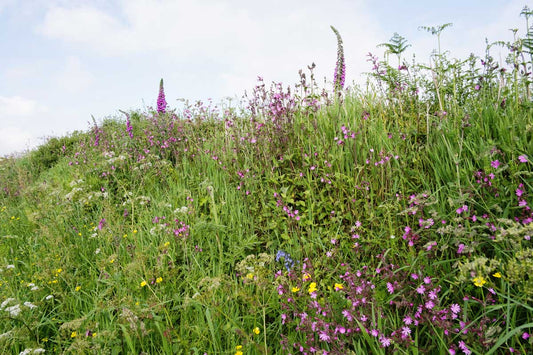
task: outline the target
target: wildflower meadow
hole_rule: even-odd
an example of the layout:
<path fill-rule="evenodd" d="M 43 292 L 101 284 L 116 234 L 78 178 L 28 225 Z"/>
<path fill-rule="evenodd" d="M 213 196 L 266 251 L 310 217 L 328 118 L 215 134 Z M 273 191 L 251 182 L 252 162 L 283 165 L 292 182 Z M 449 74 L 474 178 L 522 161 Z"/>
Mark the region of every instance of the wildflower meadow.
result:
<path fill-rule="evenodd" d="M 267 83 L 262 79 L 236 103 L 188 102 L 178 109 L 166 101 L 163 79 L 153 88 L 158 107 L 92 122 L 86 131 L 49 139 L 45 144 L 20 156 L 0 158 L 0 353 L 7 354 L 465 354 L 533 354 L 533 76 L 533 12 L 526 7 L 516 18 L 527 22 L 528 33 L 515 33 L 515 41 L 488 43 L 484 54 L 456 60 L 440 44 L 440 37 L 453 30 L 451 24 L 420 28 L 436 40 L 429 63 L 418 63 L 403 56 L 409 41 L 397 33 L 378 47 L 383 54 L 368 53 L 367 87 L 345 84 L 346 64 L 343 47 L 351 45 L 334 26 L 331 39 L 338 44 L 338 59 L 326 84 L 318 86 L 313 64 L 300 71 L 298 84 Z"/>

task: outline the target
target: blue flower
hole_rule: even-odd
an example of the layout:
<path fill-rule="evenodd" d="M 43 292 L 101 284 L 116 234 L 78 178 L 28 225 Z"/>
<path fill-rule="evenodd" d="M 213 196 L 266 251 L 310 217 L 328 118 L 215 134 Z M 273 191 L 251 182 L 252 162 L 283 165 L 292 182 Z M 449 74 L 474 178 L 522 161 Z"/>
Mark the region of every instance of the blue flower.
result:
<path fill-rule="evenodd" d="M 277 254 L 276 255 L 276 262 L 279 262 L 282 257 L 283 259 L 285 268 L 286 268 L 288 272 L 289 272 L 292 267 L 294 266 L 294 262 L 289 253 L 286 253 L 286 252 L 282 250 L 278 250 Z"/>

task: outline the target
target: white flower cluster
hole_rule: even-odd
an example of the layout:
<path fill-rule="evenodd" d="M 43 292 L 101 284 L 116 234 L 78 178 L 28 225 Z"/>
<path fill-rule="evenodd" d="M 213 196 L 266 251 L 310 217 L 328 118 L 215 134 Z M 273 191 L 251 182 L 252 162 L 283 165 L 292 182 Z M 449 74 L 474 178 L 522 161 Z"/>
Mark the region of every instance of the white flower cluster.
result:
<path fill-rule="evenodd" d="M 140 171 L 149 170 L 151 169 L 153 165 L 152 162 L 149 161 L 133 168 L 133 171 L 142 170 Z"/>
<path fill-rule="evenodd" d="M 90 191 L 84 195 L 82 193 L 84 192 L 84 188 L 82 184 L 84 183 L 83 179 L 77 179 L 79 180 L 74 180 L 69 183 L 69 186 L 72 188 L 70 192 L 65 195 L 65 199 L 70 201 L 77 200 L 82 204 L 86 204 L 90 201 L 97 198 L 101 198 L 105 199 L 108 198 L 108 193 L 99 191 Z"/>
<path fill-rule="evenodd" d="M 179 208 L 178 207 L 175 211 L 174 209 L 174 214 L 187 214 L 189 210 L 187 206 L 183 206 Z"/>
<path fill-rule="evenodd" d="M 107 163 L 112 165 L 113 164 L 118 161 L 122 161 L 126 160 L 127 157 L 123 155 L 119 155 L 118 157 L 110 157 L 107 161 Z"/>
<path fill-rule="evenodd" d="M 16 300 L 13 298 L 7 298 L 7 299 L 3 301 L 0 305 L 0 311 L 2 310 L 6 312 L 8 312 L 10 317 L 17 317 L 20 313 L 22 310 L 21 305 L 17 303 L 17 304 L 7 307 L 9 304 L 14 302 Z M 33 309 L 38 307 L 30 302 L 24 302 L 24 304 L 23 305 L 29 309 Z"/>
<path fill-rule="evenodd" d="M 45 352 L 45 349 L 41 348 L 34 349 L 30 348 L 28 348 L 18 354 L 21 355 L 36 354 L 40 354 Z"/>
<path fill-rule="evenodd" d="M 133 198 L 133 192 L 129 191 L 124 194 L 124 198 L 125 200 L 122 204 L 122 206 L 125 206 L 130 205 L 135 202 L 142 206 L 147 205 L 151 202 L 151 198 L 147 196 L 138 196 Z"/>

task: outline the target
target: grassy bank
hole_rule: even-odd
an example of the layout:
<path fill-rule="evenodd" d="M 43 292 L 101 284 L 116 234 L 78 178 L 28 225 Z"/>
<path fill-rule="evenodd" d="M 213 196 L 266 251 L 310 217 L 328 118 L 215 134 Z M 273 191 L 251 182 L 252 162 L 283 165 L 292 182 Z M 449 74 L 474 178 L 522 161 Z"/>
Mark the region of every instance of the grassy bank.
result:
<path fill-rule="evenodd" d="M 522 40 L 502 45 L 510 49 L 506 63 L 495 63 L 489 49 L 485 56 L 456 61 L 436 52 L 430 65 L 403 63 L 401 56 L 406 43 L 394 36 L 387 47 L 389 54 L 397 54 L 400 67 L 370 55 L 369 90 L 343 89 L 337 79 L 332 92 L 315 85 L 311 67 L 292 88 L 260 81 L 238 107 L 197 102 L 181 109 L 134 112 L 98 123 L 88 130 L 52 140 L 24 156 L 0 161 L 0 348 L 3 353 L 19 353 L 27 349 L 43 349 L 50 353 L 181 353 L 185 354 L 378 353 L 526 353 L 532 349 L 533 307 L 533 250 L 530 238 L 533 234 L 533 135 L 529 49 Z"/>

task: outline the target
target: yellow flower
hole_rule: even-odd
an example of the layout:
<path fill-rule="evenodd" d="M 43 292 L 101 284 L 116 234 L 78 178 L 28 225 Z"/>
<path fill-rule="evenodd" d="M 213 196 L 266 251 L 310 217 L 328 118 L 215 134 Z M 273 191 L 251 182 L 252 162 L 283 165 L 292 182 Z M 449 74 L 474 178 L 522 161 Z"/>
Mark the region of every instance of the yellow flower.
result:
<path fill-rule="evenodd" d="M 300 292 L 300 288 L 296 287 L 292 287 L 292 290 L 290 290 L 294 293 L 298 292 L 299 290 Z"/>
<path fill-rule="evenodd" d="M 316 282 L 312 282 L 309 286 L 309 287 L 308 291 L 310 294 L 316 291 L 317 289 L 316 285 L 317 286 Z"/>
<path fill-rule="evenodd" d="M 492 276 L 497 278 L 501 278 L 502 276 L 500 272 L 497 272 L 492 275 Z"/>
<path fill-rule="evenodd" d="M 253 273 L 249 273 L 246 275 L 246 279 L 247 278 L 251 280 L 255 277 L 254 276 Z"/>
<path fill-rule="evenodd" d="M 339 290 L 343 289 L 343 285 L 338 283 L 336 283 L 334 284 L 335 290 Z"/>
<path fill-rule="evenodd" d="M 61 273 L 63 270 L 60 268 L 56 270 L 56 273 Z"/>
<path fill-rule="evenodd" d="M 235 355 L 243 355 L 243 352 L 239 350 L 237 351 L 236 351 Z"/>
<path fill-rule="evenodd" d="M 478 287 L 482 287 L 487 281 L 481 276 L 479 276 L 473 279 L 473 281 L 474 285 Z"/>
<path fill-rule="evenodd" d="M 71 334 L 71 338 L 75 338 L 77 336 L 77 332 L 75 331 L 74 330 Z"/>
<path fill-rule="evenodd" d="M 115 259 L 111 259 L 109 262 L 112 264 L 113 262 L 114 264 Z"/>
<path fill-rule="evenodd" d="M 241 351 L 242 347 L 241 345 L 237 345 L 236 348 L 236 350 L 235 355 L 243 355 L 243 352 Z"/>
<path fill-rule="evenodd" d="M 256 335 L 260 334 L 260 330 L 259 327 L 255 327 L 253 330 L 253 333 L 257 334 Z"/>
<path fill-rule="evenodd" d="M 81 290 L 81 286 L 76 286 L 75 291 L 80 291 Z"/>
<path fill-rule="evenodd" d="M 145 287 L 147 284 L 147 282 L 143 280 L 140 284 L 141 287 Z"/>
<path fill-rule="evenodd" d="M 158 277 L 156 280 L 156 283 L 161 283 L 163 281 L 162 277 Z"/>
<path fill-rule="evenodd" d="M 170 241 L 169 243 L 168 241 L 164 243 L 164 247 L 168 247 L 170 245 Z"/>
<path fill-rule="evenodd" d="M 237 345 L 236 348 L 236 350 L 241 350 L 242 349 L 242 345 Z"/>
<path fill-rule="evenodd" d="M 135 234 L 138 232 L 136 228 L 133 232 Z"/>
<path fill-rule="evenodd" d="M 312 277 L 310 275 L 306 273 L 307 274 L 304 274 L 302 279 L 304 280 L 302 281 L 306 281 Z"/>

